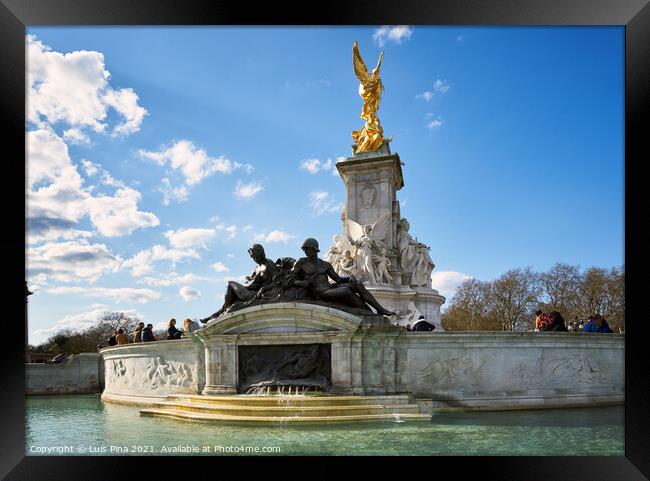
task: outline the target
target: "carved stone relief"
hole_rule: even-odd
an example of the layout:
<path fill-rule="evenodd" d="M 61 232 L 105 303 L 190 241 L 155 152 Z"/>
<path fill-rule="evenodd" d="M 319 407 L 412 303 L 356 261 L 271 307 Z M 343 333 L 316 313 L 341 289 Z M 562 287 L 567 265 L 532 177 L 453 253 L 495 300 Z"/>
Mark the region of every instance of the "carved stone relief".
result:
<path fill-rule="evenodd" d="M 562 357 L 552 357 L 544 361 L 545 370 L 554 378 L 553 381 L 559 381 L 564 384 L 593 385 L 599 385 L 608 384 L 610 378 L 609 367 L 604 363 L 597 361 L 593 352 L 586 355 L 578 355 L 570 358 Z"/>
<path fill-rule="evenodd" d="M 409 370 L 413 376 L 413 380 L 418 384 L 424 384 L 436 386 L 442 388 L 475 386 L 480 384 L 482 380 L 483 368 L 486 361 L 482 360 L 479 362 L 475 361 L 471 356 L 464 354 L 462 355 L 453 355 L 447 358 L 439 358 L 429 362 L 415 359 L 410 364 Z"/>
<path fill-rule="evenodd" d="M 115 359 L 107 361 L 105 373 L 107 388 L 117 390 L 124 388 L 151 391 L 163 390 L 168 391 L 175 391 L 179 389 L 191 387 L 194 382 L 193 367 L 185 363 L 176 361 L 167 361 L 158 356 L 153 358 L 136 358 L 127 360 L 123 359 Z"/>
<path fill-rule="evenodd" d="M 375 187 L 369 184 L 363 187 L 360 192 L 360 200 L 362 207 L 367 209 L 373 207 L 376 203 L 376 197 L 377 193 Z"/>

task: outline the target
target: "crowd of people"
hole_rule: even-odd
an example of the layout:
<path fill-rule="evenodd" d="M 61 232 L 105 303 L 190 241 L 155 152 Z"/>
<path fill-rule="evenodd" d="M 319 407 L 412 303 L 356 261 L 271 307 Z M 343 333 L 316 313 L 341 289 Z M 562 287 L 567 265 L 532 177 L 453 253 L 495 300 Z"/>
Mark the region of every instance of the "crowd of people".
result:
<path fill-rule="evenodd" d="M 131 341 L 123 329 L 117 329 L 112 336 L 108 340 L 108 345 L 110 346 L 134 343 L 158 341 L 153 331 L 152 323 L 146 324 L 140 321 L 131 335 Z M 173 318 L 168 321 L 167 336 L 167 340 L 181 339 L 183 335 L 196 329 L 198 325 L 190 319 L 185 319 L 182 331 L 176 328 L 176 319 Z"/>
<path fill-rule="evenodd" d="M 574 321 L 570 321 L 567 325 L 561 313 L 557 311 L 547 313 L 540 309 L 535 312 L 535 331 L 580 332 L 603 333 L 613 333 L 606 320 L 602 315 L 596 314 L 589 316 L 586 323 L 576 316 Z M 132 343 L 157 341 L 156 337 L 153 332 L 153 325 L 140 322 L 133 332 L 131 341 L 122 328 L 115 330 L 114 335 L 108 339 L 108 345 L 111 346 Z M 181 339 L 185 333 L 190 332 L 198 328 L 198 324 L 190 319 L 184 321 L 183 330 L 179 330 L 176 326 L 176 319 L 172 318 L 168 321 L 167 340 Z M 408 324 L 403 327 L 409 332 L 429 332 L 434 330 L 435 326 L 428 322 L 422 314 L 413 325 Z"/>
<path fill-rule="evenodd" d="M 540 309 L 535 312 L 536 317 L 535 322 L 535 331 L 552 331 L 575 332 L 608 333 L 613 333 L 606 320 L 602 315 L 596 314 L 590 315 L 586 323 L 576 316 L 574 321 L 570 321 L 568 327 L 563 317 L 558 311 L 554 311 L 547 313 Z"/>

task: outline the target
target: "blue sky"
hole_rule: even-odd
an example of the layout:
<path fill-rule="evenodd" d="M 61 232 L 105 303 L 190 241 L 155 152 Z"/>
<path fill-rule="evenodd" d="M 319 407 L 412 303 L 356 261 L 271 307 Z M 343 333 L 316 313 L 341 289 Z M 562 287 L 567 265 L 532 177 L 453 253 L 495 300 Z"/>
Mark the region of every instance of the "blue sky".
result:
<path fill-rule="evenodd" d="M 546 270 L 556 262 L 605 267 L 623 264 L 624 174 L 624 30 L 620 27 L 371 27 L 321 28 L 168 28 L 29 28 L 27 42 L 28 82 L 28 215 L 27 260 L 29 285 L 35 292 L 29 303 L 29 341 L 39 343 L 61 327 L 81 328 L 91 324 L 105 309 L 129 311 L 159 326 L 170 318 L 205 317 L 220 308 L 226 281 L 249 274 L 253 267 L 245 249 L 257 241 L 264 244 L 270 257 L 301 256 L 300 245 L 305 236 L 318 238 L 323 254 L 341 228 L 340 213 L 345 188 L 333 165 L 338 157 L 351 155 L 351 131 L 361 127 L 358 81 L 352 70 L 352 43 L 357 40 L 367 65 L 374 65 L 381 49 L 385 54 L 381 72 L 385 89 L 379 114 L 386 136 L 394 136 L 391 147 L 403 159 L 405 186 L 397 195 L 415 237 L 430 245 L 435 267 L 432 286 L 448 296 L 463 278 L 493 279 L 514 266 Z"/>

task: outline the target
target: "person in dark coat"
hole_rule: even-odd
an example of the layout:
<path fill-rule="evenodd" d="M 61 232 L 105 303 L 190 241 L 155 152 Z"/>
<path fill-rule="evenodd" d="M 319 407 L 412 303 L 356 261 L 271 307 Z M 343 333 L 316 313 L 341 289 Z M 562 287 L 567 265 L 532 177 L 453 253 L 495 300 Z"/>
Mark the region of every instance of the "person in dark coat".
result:
<path fill-rule="evenodd" d="M 156 339 L 153 333 L 153 325 L 151 324 L 147 324 L 147 325 L 142 331 L 142 341 L 145 342 L 149 342 L 156 341 Z"/>
<path fill-rule="evenodd" d="M 168 333 L 167 340 L 181 339 L 183 332 L 179 330 L 175 327 L 176 321 L 177 320 L 173 318 L 169 321 L 168 328 Z"/>
<path fill-rule="evenodd" d="M 418 320 L 419 321 L 416 321 L 412 328 L 413 331 L 432 331 L 436 328 L 435 327 L 434 325 L 426 321 L 425 316 L 421 315 Z"/>
<path fill-rule="evenodd" d="M 553 311 L 550 315 L 552 321 L 551 328 L 548 330 L 555 331 L 560 331 L 567 332 L 568 330 L 565 324 L 565 320 L 558 311 Z"/>

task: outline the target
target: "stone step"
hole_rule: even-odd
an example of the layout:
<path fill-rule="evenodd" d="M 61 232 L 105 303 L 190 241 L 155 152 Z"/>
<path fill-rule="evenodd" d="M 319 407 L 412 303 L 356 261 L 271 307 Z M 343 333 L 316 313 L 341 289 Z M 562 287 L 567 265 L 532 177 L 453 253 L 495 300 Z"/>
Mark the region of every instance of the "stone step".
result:
<path fill-rule="evenodd" d="M 419 406 L 412 404 L 387 405 L 381 404 L 339 405 L 335 404 L 325 406 L 321 405 L 311 406 L 298 406 L 289 404 L 282 406 L 253 406 L 226 404 L 217 405 L 213 404 L 182 403 L 171 401 L 157 403 L 151 408 L 158 410 L 170 410 L 195 413 L 218 414 L 233 416 L 271 417 L 312 417 L 354 415 L 395 414 L 419 414 Z"/>
<path fill-rule="evenodd" d="M 239 416 L 220 414 L 197 413 L 172 409 L 147 409 L 140 411 L 142 416 L 151 416 L 168 417 L 182 419 L 210 421 L 244 423 L 288 423 L 292 424 L 315 423 L 352 422 L 383 420 L 401 421 L 420 420 L 431 420 L 431 414 L 413 414 L 409 413 L 399 414 L 365 414 L 343 415 L 311 416 L 291 416 L 287 417 L 277 416 Z"/>
<path fill-rule="evenodd" d="M 323 394 L 319 395 L 293 396 L 263 396 L 241 395 L 202 395 L 180 394 L 169 396 L 166 401 L 197 404 L 230 405 L 259 406 L 285 406 L 289 404 L 293 406 L 315 406 L 379 404 L 384 405 L 407 405 L 411 403 L 411 398 L 407 395 L 352 396 L 344 396 Z"/>

